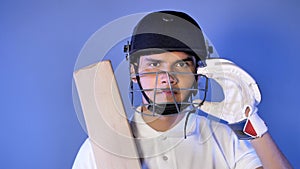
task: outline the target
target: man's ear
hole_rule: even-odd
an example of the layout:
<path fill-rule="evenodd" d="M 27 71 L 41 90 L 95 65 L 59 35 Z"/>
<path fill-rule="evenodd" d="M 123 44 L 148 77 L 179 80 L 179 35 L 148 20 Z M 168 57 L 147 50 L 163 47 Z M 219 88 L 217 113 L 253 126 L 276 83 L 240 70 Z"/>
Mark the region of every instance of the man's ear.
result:
<path fill-rule="evenodd" d="M 131 81 L 135 83 L 137 83 L 137 80 L 136 76 L 137 72 L 135 72 L 135 67 L 136 67 L 138 66 L 134 64 L 130 64 L 130 71 Z"/>

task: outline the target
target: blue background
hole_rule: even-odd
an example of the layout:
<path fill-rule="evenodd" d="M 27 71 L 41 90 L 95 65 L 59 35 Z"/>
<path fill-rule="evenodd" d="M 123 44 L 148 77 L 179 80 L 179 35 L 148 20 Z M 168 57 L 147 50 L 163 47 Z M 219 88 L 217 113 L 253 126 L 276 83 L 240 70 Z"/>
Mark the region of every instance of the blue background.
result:
<path fill-rule="evenodd" d="M 67 169 L 71 167 L 77 152 L 86 136 L 77 119 L 72 100 L 72 74 L 77 57 L 84 44 L 91 35 L 104 25 L 113 20 L 123 16 L 139 12 L 144 12 L 163 9 L 176 9 L 188 12 L 197 20 L 213 43 L 221 57 L 233 60 L 253 75 L 259 84 L 263 99 L 259 107 L 262 117 L 267 123 L 271 134 L 282 151 L 296 168 L 300 168 L 300 162 L 297 157 L 300 150 L 299 103 L 300 97 L 299 78 L 300 12 L 300 1 L 292 0 L 268 0 L 262 2 L 258 0 L 247 1 L 229 0 L 225 1 L 205 0 L 191 1 L 157 0 L 100 1 L 90 0 L 52 0 L 44 1 L 30 0 L 24 1 L 13 0 L 9 1 L 0 1 L 0 95 L 1 112 L 0 168 L 11 169 L 27 168 L 32 169 Z M 120 49 L 120 57 L 124 56 Z"/>

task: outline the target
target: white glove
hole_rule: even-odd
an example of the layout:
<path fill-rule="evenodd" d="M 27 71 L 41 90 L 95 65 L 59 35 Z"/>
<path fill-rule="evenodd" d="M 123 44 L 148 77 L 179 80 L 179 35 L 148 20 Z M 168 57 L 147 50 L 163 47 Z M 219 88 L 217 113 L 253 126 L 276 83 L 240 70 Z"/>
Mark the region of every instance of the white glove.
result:
<path fill-rule="evenodd" d="M 258 86 L 253 78 L 249 74 L 239 67 L 232 62 L 224 59 L 214 58 L 216 59 L 207 59 L 206 62 L 207 66 L 199 68 L 198 67 L 197 74 L 201 74 L 206 76 L 211 79 L 215 80 L 222 88 L 224 96 L 223 100 L 219 102 L 213 102 L 205 101 L 200 107 L 201 110 L 211 115 L 223 120 L 227 121 L 229 126 L 232 128 L 240 139 L 249 139 L 253 138 L 260 137 L 268 130 L 264 122 L 258 115 L 256 106 L 260 103 L 261 99 L 261 95 Z M 250 110 L 248 114 L 245 113 L 247 108 Z M 202 102 L 200 100 L 196 101 L 197 103 Z M 211 92 L 214 93 L 213 89 Z"/>

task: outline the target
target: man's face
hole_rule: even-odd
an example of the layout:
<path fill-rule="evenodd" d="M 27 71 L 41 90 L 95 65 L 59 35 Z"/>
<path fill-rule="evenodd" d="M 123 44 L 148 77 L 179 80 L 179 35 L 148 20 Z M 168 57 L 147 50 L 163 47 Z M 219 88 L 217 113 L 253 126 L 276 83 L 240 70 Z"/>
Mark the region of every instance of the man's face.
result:
<path fill-rule="evenodd" d="M 140 82 L 143 89 L 150 100 L 154 102 L 159 104 L 170 103 L 185 101 L 192 91 L 181 89 L 187 89 L 192 88 L 195 83 L 196 83 L 194 74 L 195 72 L 195 62 L 193 57 L 188 55 L 183 52 L 166 52 L 164 53 L 156 54 L 141 56 L 139 63 L 138 72 L 140 75 Z M 144 98 L 143 100 L 145 104 L 146 103 Z"/>

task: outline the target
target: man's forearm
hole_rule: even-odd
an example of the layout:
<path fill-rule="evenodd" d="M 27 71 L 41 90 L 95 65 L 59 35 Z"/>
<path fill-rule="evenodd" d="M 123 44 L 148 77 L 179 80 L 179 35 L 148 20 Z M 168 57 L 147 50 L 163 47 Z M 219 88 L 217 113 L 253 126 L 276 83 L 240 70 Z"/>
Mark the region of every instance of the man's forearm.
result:
<path fill-rule="evenodd" d="M 258 138 L 255 139 L 251 141 L 252 145 L 256 151 L 262 163 L 264 169 L 292 169 L 292 166 L 283 154 L 279 149 L 273 140 L 270 134 L 267 131 L 262 137 Z"/>

